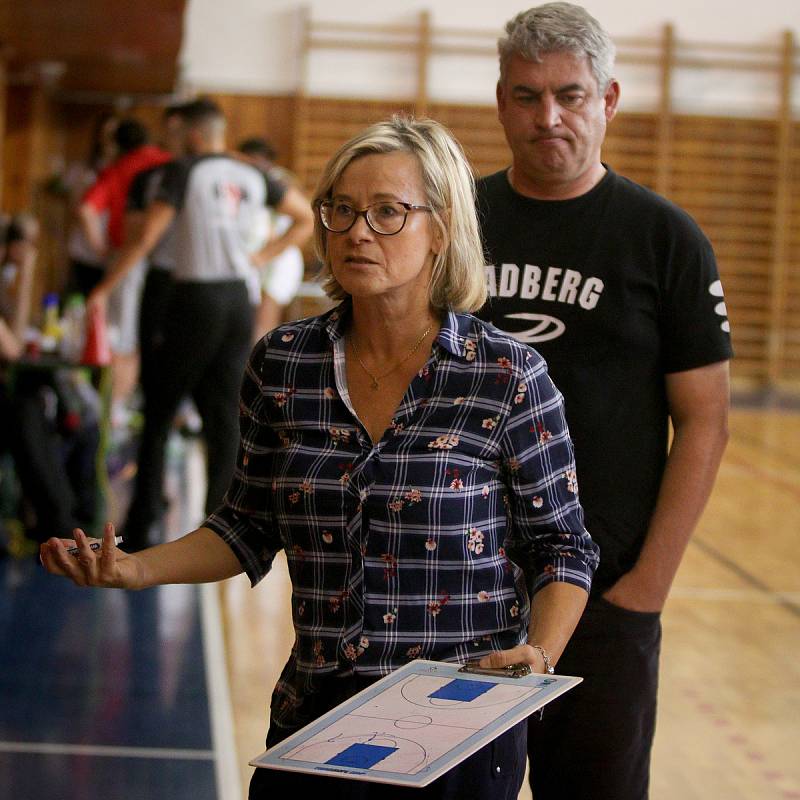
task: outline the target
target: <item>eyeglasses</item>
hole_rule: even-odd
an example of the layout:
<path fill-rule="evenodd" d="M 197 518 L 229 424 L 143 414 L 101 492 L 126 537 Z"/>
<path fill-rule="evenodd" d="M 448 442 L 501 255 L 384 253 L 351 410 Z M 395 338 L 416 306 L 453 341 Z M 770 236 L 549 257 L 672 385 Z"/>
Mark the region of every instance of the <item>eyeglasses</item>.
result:
<path fill-rule="evenodd" d="M 371 204 L 361 210 L 357 210 L 347 203 L 339 200 L 326 200 L 318 203 L 319 216 L 323 226 L 329 231 L 335 233 L 343 233 L 350 230 L 360 215 L 364 217 L 370 229 L 378 234 L 387 236 L 397 234 L 403 229 L 409 212 L 418 211 L 432 212 L 432 207 L 392 201 L 384 201 Z"/>

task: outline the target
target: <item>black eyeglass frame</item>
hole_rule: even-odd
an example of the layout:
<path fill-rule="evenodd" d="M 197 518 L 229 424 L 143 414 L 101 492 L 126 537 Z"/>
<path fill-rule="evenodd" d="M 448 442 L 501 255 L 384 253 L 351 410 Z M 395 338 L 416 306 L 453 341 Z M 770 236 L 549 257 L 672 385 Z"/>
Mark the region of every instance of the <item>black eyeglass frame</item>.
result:
<path fill-rule="evenodd" d="M 323 206 L 332 207 L 333 201 L 329 199 L 317 201 L 316 206 L 320 221 L 325 230 L 329 232 L 338 234 L 348 232 L 353 226 L 359 217 L 363 216 L 368 227 L 375 233 L 382 236 L 391 236 L 399 234 L 404 228 L 408 218 L 408 214 L 413 211 L 424 211 L 432 213 L 434 208 L 424 205 L 419 205 L 398 201 L 381 201 L 370 204 L 362 209 L 353 209 L 354 213 L 353 219 L 348 227 L 340 230 L 334 230 L 327 225 L 324 219 L 322 210 Z M 405 214 L 400 228 L 392 233 L 388 233 L 377 230 L 371 222 L 368 215 L 370 209 L 376 206 L 387 204 L 399 205 L 403 207 Z"/>

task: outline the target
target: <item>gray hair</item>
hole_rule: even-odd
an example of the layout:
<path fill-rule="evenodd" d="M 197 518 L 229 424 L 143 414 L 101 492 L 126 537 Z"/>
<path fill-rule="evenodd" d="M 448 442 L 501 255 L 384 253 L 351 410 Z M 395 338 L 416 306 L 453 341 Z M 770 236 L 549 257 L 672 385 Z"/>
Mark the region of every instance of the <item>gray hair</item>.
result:
<path fill-rule="evenodd" d="M 330 159 L 323 172 L 313 198 L 314 206 L 331 197 L 334 187 L 350 163 L 363 156 L 407 151 L 415 156 L 420 166 L 427 203 L 432 209 L 431 219 L 442 237 L 442 248 L 434 259 L 429 294 L 431 305 L 437 310 L 475 311 L 485 303 L 486 295 L 485 262 L 476 212 L 474 179 L 461 146 L 444 126 L 431 119 L 415 119 L 397 114 L 388 120 L 372 125 L 343 145 Z M 347 295 L 332 273 L 327 250 L 327 233 L 316 213 L 315 218 L 315 244 L 317 253 L 324 265 L 321 272 L 323 289 L 334 300 L 343 300 Z"/>
<path fill-rule="evenodd" d="M 519 13 L 505 25 L 506 36 L 498 39 L 498 51 L 500 59 L 500 78 L 504 80 L 508 62 L 515 55 L 539 63 L 544 55 L 549 53 L 568 52 L 578 56 L 586 55 L 600 92 L 604 93 L 613 78 L 616 49 L 609 35 L 596 19 L 580 6 L 564 2 L 551 2 Z"/>

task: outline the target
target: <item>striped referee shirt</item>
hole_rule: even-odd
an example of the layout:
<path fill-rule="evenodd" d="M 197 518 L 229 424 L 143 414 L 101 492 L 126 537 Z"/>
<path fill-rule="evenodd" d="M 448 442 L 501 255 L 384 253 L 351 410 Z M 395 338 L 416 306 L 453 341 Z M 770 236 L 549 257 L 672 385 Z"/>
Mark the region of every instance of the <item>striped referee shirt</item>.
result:
<path fill-rule="evenodd" d="M 458 662 L 525 642 L 530 611 L 527 585 L 535 592 L 552 581 L 565 581 L 589 590 L 598 552 L 583 525 L 571 445 L 564 418 L 562 398 L 547 375 L 545 362 L 534 350 L 470 315 L 447 313 L 428 361 L 414 378 L 381 441 L 373 443 L 353 409 L 346 386 L 344 335 L 351 309 L 347 301 L 327 314 L 282 326 L 263 339 L 251 354 L 243 383 L 240 414 L 241 441 L 235 474 L 223 505 L 205 523 L 233 549 L 254 585 L 266 575 L 278 550 L 285 550 L 293 586 L 292 611 L 296 641 L 272 700 L 272 722 L 291 728 L 303 723 L 302 696 L 319 689 L 326 675 L 355 672 L 381 676 L 417 657 Z"/>

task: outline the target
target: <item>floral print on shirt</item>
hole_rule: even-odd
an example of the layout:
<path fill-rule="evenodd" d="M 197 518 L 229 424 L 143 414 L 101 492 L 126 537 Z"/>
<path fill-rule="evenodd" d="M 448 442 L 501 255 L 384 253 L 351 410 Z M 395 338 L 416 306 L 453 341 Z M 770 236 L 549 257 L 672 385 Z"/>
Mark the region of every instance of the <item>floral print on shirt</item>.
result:
<path fill-rule="evenodd" d="M 553 580 L 589 587 L 597 551 L 583 527 L 572 451 L 564 421 L 562 400 L 550 382 L 543 361 L 533 350 L 468 315 L 446 313 L 428 362 L 412 380 L 382 440 L 373 443 L 347 405 L 343 342 L 350 307 L 346 303 L 331 314 L 287 324 L 263 339 L 252 353 L 243 384 L 240 417 L 241 444 L 234 477 L 222 507 L 204 523 L 228 542 L 254 584 L 267 573 L 278 550 L 286 551 L 293 585 L 296 642 L 287 669 L 276 688 L 272 716 L 282 724 L 293 724 L 300 699 L 315 687 L 318 677 L 346 669 L 380 676 L 421 655 L 434 660 L 457 660 L 522 643 L 529 619 L 528 585 L 534 592 Z M 532 572 L 526 577 L 516 560 L 517 556 Z"/>

